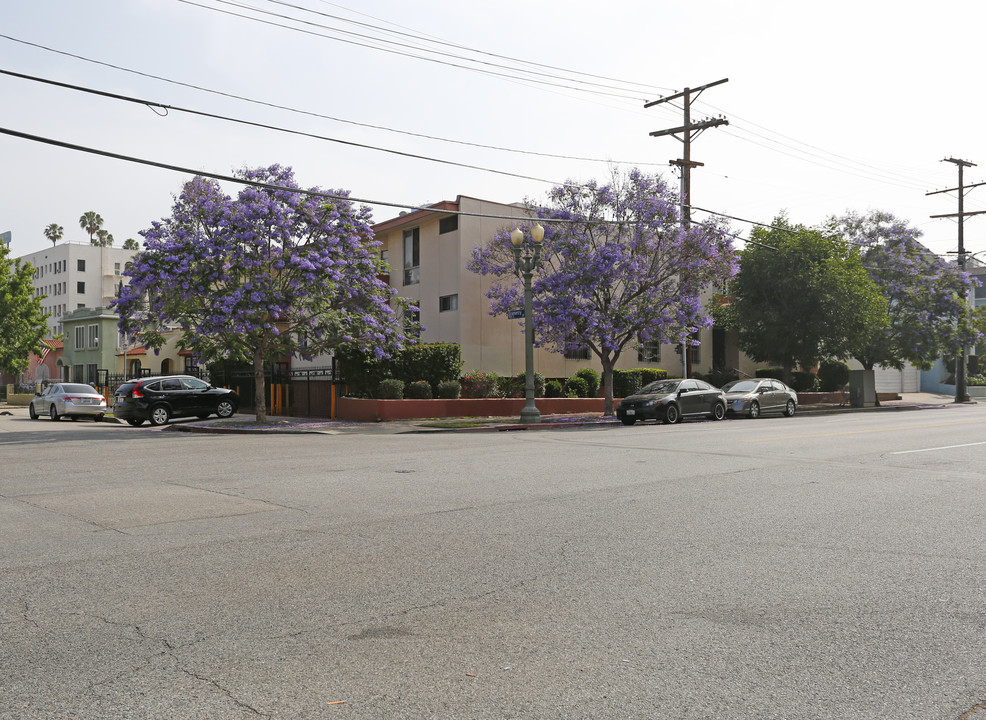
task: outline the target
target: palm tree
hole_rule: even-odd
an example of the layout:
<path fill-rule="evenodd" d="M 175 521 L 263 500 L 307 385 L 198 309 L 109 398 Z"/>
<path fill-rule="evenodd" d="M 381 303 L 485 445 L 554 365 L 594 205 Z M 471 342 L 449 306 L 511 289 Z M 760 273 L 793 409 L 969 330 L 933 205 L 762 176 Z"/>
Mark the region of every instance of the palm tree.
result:
<path fill-rule="evenodd" d="M 108 247 L 112 246 L 114 239 L 112 235 L 106 229 L 100 229 L 96 231 L 97 240 L 91 242 L 96 245 L 103 247 Z"/>
<path fill-rule="evenodd" d="M 123 242 L 123 248 L 129 250 L 139 250 L 140 246 L 138 242 L 133 238 L 129 238 Z"/>
<path fill-rule="evenodd" d="M 103 220 L 101 216 L 93 211 L 87 211 L 79 219 L 80 227 L 90 235 L 91 244 L 96 244 L 94 237 L 97 231 L 101 229 L 103 224 Z"/>
<path fill-rule="evenodd" d="M 58 240 L 62 238 L 64 232 L 64 228 L 56 223 L 51 223 L 43 231 L 46 238 L 52 241 L 54 247 Z"/>

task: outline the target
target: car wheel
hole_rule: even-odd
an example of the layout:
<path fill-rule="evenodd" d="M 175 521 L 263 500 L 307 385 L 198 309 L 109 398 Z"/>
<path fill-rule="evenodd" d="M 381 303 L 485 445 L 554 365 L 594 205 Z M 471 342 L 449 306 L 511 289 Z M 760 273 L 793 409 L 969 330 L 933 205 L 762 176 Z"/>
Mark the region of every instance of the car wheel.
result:
<path fill-rule="evenodd" d="M 29 415 L 32 420 L 36 420 L 40 418 L 32 402 L 29 406 Z"/>
<path fill-rule="evenodd" d="M 620 419 L 623 425 L 631 426 L 635 424 L 636 420 L 636 418 L 624 417 Z"/>
<path fill-rule="evenodd" d="M 149 420 L 152 426 L 161 426 L 167 423 L 170 418 L 170 413 L 167 407 L 163 405 L 157 405 L 150 410 Z"/>
<path fill-rule="evenodd" d="M 717 421 L 724 419 L 726 412 L 725 404 L 717 403 L 714 408 L 712 414 L 712 418 Z"/>
<path fill-rule="evenodd" d="M 54 404 L 52 404 L 49 409 L 49 416 L 52 421 L 57 421 L 61 419 Z"/>
<path fill-rule="evenodd" d="M 753 401 L 750 406 L 749 413 L 749 417 L 755 419 L 760 416 L 760 406 L 757 401 Z"/>
<path fill-rule="evenodd" d="M 235 412 L 235 405 L 229 400 L 220 400 L 217 406 L 217 415 L 221 418 L 230 418 Z"/>
<path fill-rule="evenodd" d="M 133 427 L 137 427 L 143 424 L 144 421 L 141 419 L 129 418 L 126 422 Z"/>
<path fill-rule="evenodd" d="M 786 417 L 790 417 L 794 415 L 796 411 L 796 405 L 793 400 L 789 399 L 786 405 L 784 413 Z"/>
<path fill-rule="evenodd" d="M 667 407 L 664 414 L 663 422 L 666 424 L 677 424 L 680 420 L 680 412 L 677 406 L 672 404 Z"/>

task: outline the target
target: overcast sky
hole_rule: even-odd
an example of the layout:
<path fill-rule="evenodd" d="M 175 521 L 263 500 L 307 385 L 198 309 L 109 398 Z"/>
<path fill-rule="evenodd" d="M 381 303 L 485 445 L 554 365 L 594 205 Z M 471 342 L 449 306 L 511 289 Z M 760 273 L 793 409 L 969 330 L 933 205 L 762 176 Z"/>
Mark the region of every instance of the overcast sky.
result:
<path fill-rule="evenodd" d="M 925 231 L 924 243 L 940 254 L 956 249 L 956 223 L 928 216 L 957 211 L 956 193 L 925 196 L 930 191 L 957 186 L 957 168 L 942 158 L 955 157 L 984 165 L 965 170 L 967 185 L 986 180 L 980 36 L 986 24 L 986 2 L 898 0 L 805 2 L 509 0 L 486 4 L 427 0 L 37 0 L 1 3 L 0 69 L 169 105 L 476 167 L 469 168 L 115 100 L 0 74 L 4 129 L 215 174 L 275 163 L 293 166 L 301 185 L 348 189 L 354 197 L 409 206 L 453 199 L 459 194 L 503 202 L 542 200 L 551 183 L 606 178 L 614 162 L 662 173 L 678 183 L 668 160 L 681 157 L 682 144 L 671 137 L 650 138 L 649 132 L 682 124 L 682 109 L 667 103 L 644 110 L 646 101 L 727 78 L 728 82 L 706 90 L 693 105 L 693 121 L 724 115 L 730 125 L 706 130 L 692 145 L 692 158 L 706 164 L 692 173 L 693 205 L 764 223 L 785 209 L 793 221 L 811 225 L 848 210 L 888 209 Z M 170 212 L 171 201 L 189 175 L 74 151 L 1 134 L 0 232 L 11 231 L 14 257 L 51 246 L 41 231 L 52 221 L 65 227 L 65 240 L 86 241 L 77 219 L 89 209 L 100 213 L 118 245 Z M 966 250 L 986 250 L 986 215 L 966 219 Z M 986 209 L 986 186 L 967 191 L 966 210 Z M 388 220 L 401 209 L 374 204 L 374 221 Z M 750 225 L 732 220 L 732 228 L 747 237 Z"/>

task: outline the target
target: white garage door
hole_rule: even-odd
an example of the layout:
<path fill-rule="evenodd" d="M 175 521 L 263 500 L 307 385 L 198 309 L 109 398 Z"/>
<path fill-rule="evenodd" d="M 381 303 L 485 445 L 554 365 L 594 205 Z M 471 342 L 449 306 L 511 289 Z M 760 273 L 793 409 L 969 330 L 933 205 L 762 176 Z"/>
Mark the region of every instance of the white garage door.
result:
<path fill-rule="evenodd" d="M 920 380 L 920 371 L 915 367 L 909 364 L 902 370 L 877 366 L 874 369 L 875 388 L 877 393 L 906 393 L 919 392 Z"/>

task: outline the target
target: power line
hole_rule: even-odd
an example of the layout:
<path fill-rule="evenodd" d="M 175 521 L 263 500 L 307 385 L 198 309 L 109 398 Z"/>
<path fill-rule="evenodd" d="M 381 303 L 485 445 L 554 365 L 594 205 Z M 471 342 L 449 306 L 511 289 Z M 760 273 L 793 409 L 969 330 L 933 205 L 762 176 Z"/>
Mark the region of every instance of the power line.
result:
<path fill-rule="evenodd" d="M 267 25 L 370 49 L 480 73 L 496 77 L 518 80 L 581 92 L 629 100 L 640 100 L 638 96 L 622 93 L 594 90 L 541 80 L 520 77 L 500 72 L 468 66 L 358 41 L 337 37 L 306 29 L 271 21 L 232 11 L 206 5 L 190 0 L 178 0 L 178 2 L 216 12 Z M 276 17 L 346 35 L 365 38 L 377 42 L 384 41 L 361 34 L 330 27 L 280 14 L 231 2 L 231 0 L 213 0 L 222 4 L 232 5 L 270 16 Z M 491 67 L 505 67 L 494 63 L 465 58 L 444 52 L 419 48 L 402 43 L 388 41 L 388 44 L 408 48 L 441 56 L 450 57 L 481 65 L 487 65 Z M 532 75 L 547 75 L 543 73 L 507 67 L 505 69 Z"/>
<path fill-rule="evenodd" d="M 98 60 L 24 40 L 0 33 L 0 38 L 100 66 L 202 92 L 301 115 L 382 131 L 446 143 L 538 157 L 586 162 L 619 164 L 658 167 L 666 167 L 668 163 L 654 163 L 584 157 L 517 149 L 460 140 L 397 129 L 375 124 L 360 122 L 277 104 L 192 84 Z"/>
<path fill-rule="evenodd" d="M 0 69 L 2 74 L 95 95 L 151 107 L 157 107 L 168 111 L 172 110 L 189 114 L 291 134 L 312 138 L 358 148 L 388 153 L 403 157 L 432 162 L 550 184 L 571 187 L 581 186 L 499 170 L 390 149 L 276 126 L 257 122 L 244 120 L 196 110 L 163 104 L 158 102 L 83 87 Z"/>

